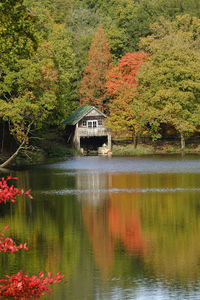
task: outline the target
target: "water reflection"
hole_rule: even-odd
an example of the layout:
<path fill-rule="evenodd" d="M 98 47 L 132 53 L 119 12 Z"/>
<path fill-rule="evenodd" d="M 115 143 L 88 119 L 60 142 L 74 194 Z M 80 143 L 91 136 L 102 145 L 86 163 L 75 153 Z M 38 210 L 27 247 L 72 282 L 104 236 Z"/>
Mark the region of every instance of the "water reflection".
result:
<path fill-rule="evenodd" d="M 200 173 L 200 161 L 198 156 L 182 156 L 155 156 L 133 157 L 130 158 L 124 157 L 119 158 L 115 157 L 114 158 L 108 157 L 76 157 L 50 166 L 46 166 L 47 168 L 60 170 L 67 171 L 68 174 L 72 172 L 72 174 L 83 172 L 83 173 L 87 173 L 91 172 L 96 173 L 134 173 L 159 173 L 166 173 L 170 174 L 175 173 Z"/>
<path fill-rule="evenodd" d="M 23 242 L 27 241 L 32 247 L 30 252 L 13 256 L 2 256 L 2 261 L 0 273 L 12 273 L 20 268 L 31 273 L 39 273 L 40 270 L 65 273 L 68 284 L 57 288 L 53 295 L 47 299 L 93 300 L 98 299 L 200 299 L 199 283 L 200 277 L 200 243 L 199 239 L 200 225 L 200 192 L 199 171 L 200 161 L 195 157 L 173 158 L 152 158 L 144 159 L 118 158 L 110 159 L 90 157 L 86 158 L 69 159 L 65 162 L 16 173 L 19 178 L 19 186 L 29 187 L 33 189 L 34 200 L 28 199 L 22 199 L 15 204 L 7 207 L 1 211 L 0 220 L 1 227 L 7 224 L 11 227 L 12 236 Z M 143 171 L 146 164 L 147 172 Z M 186 171 L 189 165 L 192 168 Z M 128 166 L 128 172 L 124 172 Z"/>
<path fill-rule="evenodd" d="M 100 204 L 100 202 L 106 199 L 107 195 L 106 196 L 108 189 L 109 191 L 110 179 L 110 174 L 94 173 L 92 172 L 88 174 L 78 173 L 77 172 L 76 179 L 76 188 L 73 192 L 77 193 L 78 195 L 78 199 L 85 202 L 85 201 L 90 202 L 92 206 L 96 206 Z"/>
<path fill-rule="evenodd" d="M 77 175 L 77 190 L 89 190 L 92 192 L 85 194 L 78 194 L 78 199 L 82 201 L 82 206 L 83 218 L 93 249 L 95 260 L 102 273 L 103 276 L 108 277 L 112 268 L 114 257 L 114 252 L 117 247 L 121 247 L 126 253 L 126 255 L 130 255 L 141 256 L 143 253 L 145 243 L 142 234 L 139 214 L 135 210 L 133 206 L 133 201 L 125 200 L 127 201 L 125 210 L 120 201 L 112 201 L 116 199 L 113 194 L 108 191 L 113 190 L 113 186 L 114 177 L 110 174 L 103 174 L 92 173 L 86 175 L 82 174 Z M 107 193 L 101 193 L 102 190 L 107 190 Z M 124 190 L 128 190 L 127 185 Z M 123 197 L 123 192 L 119 195 Z M 117 199 L 119 196 L 117 193 Z"/>
<path fill-rule="evenodd" d="M 122 261 L 124 255 L 130 257 L 129 264 L 132 256 L 137 257 L 142 261 L 143 267 L 159 278 L 163 277 L 167 280 L 194 281 L 198 276 L 199 245 L 198 238 L 200 221 L 198 212 L 199 210 L 198 198 L 199 200 L 199 178 L 194 174 L 150 174 L 116 174 L 101 174 L 92 173 L 85 175 L 80 173 L 77 176 L 77 191 L 87 190 L 86 194 L 77 193 L 78 199 L 82 201 L 83 219 L 92 244 L 96 262 L 101 271 L 104 276 L 112 276 L 114 266 L 118 257 Z M 125 263 L 122 266 L 122 274 L 125 267 Z M 195 254 L 190 253 L 190 248 Z M 107 190 L 107 194 L 101 192 Z"/>

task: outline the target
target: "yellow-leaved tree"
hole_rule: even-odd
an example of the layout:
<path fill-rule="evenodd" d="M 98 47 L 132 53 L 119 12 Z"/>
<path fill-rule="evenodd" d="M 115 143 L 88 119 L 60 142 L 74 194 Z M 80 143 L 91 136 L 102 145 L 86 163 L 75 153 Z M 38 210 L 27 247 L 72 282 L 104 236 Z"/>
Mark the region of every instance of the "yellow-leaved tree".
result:
<path fill-rule="evenodd" d="M 161 18 L 160 21 L 152 25 L 153 35 L 146 37 L 141 40 L 140 47 L 152 55 L 151 60 L 144 64 L 138 74 L 138 80 L 140 89 L 141 99 L 148 107 L 152 114 L 149 123 L 159 125 L 163 123 L 171 125 L 176 130 L 180 137 L 182 151 L 185 147 L 185 139 L 195 132 L 199 130 L 200 118 L 200 53 L 199 49 L 200 43 L 200 19 L 186 15 L 184 16 L 178 16 L 175 21 L 171 22 Z"/>

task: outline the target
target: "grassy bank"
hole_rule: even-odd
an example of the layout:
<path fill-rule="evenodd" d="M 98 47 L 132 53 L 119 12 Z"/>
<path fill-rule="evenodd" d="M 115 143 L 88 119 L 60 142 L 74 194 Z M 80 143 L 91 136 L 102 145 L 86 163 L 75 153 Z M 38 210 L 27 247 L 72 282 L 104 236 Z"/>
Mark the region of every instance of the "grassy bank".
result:
<path fill-rule="evenodd" d="M 132 155 L 138 155 L 153 154 L 154 152 L 154 150 L 152 146 L 140 145 L 139 145 L 135 150 L 134 145 L 130 144 L 126 145 L 113 145 L 112 150 L 113 155 L 123 156 Z"/>
<path fill-rule="evenodd" d="M 166 142 L 160 141 L 158 142 L 154 142 L 147 144 L 139 144 L 136 149 L 135 149 L 133 144 L 113 144 L 112 151 L 113 155 L 120 156 L 142 155 L 155 154 L 177 154 L 182 153 L 179 142 Z M 200 145 L 191 143 L 187 145 L 184 151 L 184 153 L 192 154 L 192 153 L 196 154 L 200 154 Z"/>

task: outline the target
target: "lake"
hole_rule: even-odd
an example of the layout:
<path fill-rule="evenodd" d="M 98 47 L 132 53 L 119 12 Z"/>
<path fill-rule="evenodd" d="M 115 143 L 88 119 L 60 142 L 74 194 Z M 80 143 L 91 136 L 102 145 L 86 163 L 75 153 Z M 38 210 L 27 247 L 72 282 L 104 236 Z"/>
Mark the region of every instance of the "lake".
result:
<path fill-rule="evenodd" d="M 27 242 L 30 250 L 13 255 L 1 254 L 1 266 L 0 273 L 1 277 L 6 273 L 10 275 L 21 269 L 31 274 L 38 274 L 40 271 L 65 274 L 66 285 L 59 284 L 53 288 L 53 294 L 41 299 L 72 300 L 92 300 L 151 299 L 155 300 L 180 299 L 200 299 L 200 157 L 191 155 L 181 156 L 161 156 L 157 155 L 141 157 L 73 157 L 61 162 L 37 166 L 25 170 L 12 172 L 12 175 L 18 176 L 17 187 L 32 188 L 33 200 L 21 197 L 15 204 L 1 205 L 0 218 L 1 229 L 8 224 L 10 228 L 8 234 L 16 240 L 22 242 Z"/>

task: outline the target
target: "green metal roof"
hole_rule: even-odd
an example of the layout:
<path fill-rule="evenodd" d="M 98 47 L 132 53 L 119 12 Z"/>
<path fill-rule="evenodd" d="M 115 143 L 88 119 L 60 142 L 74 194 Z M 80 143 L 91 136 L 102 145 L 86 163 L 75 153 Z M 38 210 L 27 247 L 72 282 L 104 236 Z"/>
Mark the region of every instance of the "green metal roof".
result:
<path fill-rule="evenodd" d="M 73 113 L 63 122 L 63 124 L 68 125 L 74 125 L 81 119 L 82 119 L 83 116 L 93 108 L 93 106 L 85 105 L 86 106 L 81 106 Z"/>

